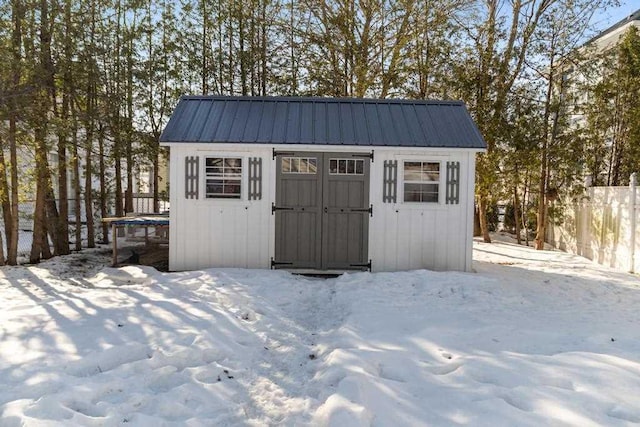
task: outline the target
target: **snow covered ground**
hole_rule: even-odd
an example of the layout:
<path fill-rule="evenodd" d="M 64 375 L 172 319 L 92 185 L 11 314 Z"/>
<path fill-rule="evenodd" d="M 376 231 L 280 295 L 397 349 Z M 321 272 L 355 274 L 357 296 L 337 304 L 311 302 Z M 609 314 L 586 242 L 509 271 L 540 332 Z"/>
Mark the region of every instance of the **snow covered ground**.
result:
<path fill-rule="evenodd" d="M 144 267 L 104 268 L 111 254 L 97 251 L 76 254 L 30 267 L 8 267 L 0 270 L 0 426 L 145 426 L 328 425 L 332 426 L 569 425 L 628 425 L 640 422 L 640 280 L 635 276 L 608 270 L 576 256 L 550 251 L 538 252 L 506 242 L 490 244 L 476 242 L 473 274 L 421 271 L 373 274 L 357 273 L 326 280 L 294 276 L 281 271 L 219 269 L 167 274 Z"/>

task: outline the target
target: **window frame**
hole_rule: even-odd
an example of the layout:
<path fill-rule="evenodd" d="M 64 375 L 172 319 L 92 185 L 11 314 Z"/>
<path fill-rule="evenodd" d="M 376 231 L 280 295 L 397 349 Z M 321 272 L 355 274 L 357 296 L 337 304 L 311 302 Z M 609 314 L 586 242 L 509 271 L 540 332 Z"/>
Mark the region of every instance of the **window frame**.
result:
<path fill-rule="evenodd" d="M 398 184 L 399 185 L 398 192 L 401 193 L 402 203 L 408 206 L 421 207 L 426 207 L 430 206 L 434 207 L 443 205 L 443 166 L 444 162 L 442 159 L 426 158 L 421 157 L 419 158 L 403 158 L 399 159 L 399 169 L 398 174 L 400 178 Z M 408 162 L 432 163 L 438 165 L 438 181 L 425 181 L 405 180 L 405 163 Z M 438 196 L 436 201 L 419 201 L 405 200 L 405 184 L 432 184 L 437 185 Z"/>
<path fill-rule="evenodd" d="M 334 156 L 330 158 L 327 163 L 327 173 L 332 176 L 361 176 L 365 175 L 365 163 L 364 159 L 357 158 L 341 157 Z M 353 170 L 351 173 L 349 170 L 349 163 L 353 162 Z M 334 172 L 331 165 L 334 160 L 336 163 L 336 167 Z M 341 162 L 344 162 L 344 171 L 341 171 Z"/>
<path fill-rule="evenodd" d="M 284 156 L 279 160 L 280 168 L 279 173 L 285 175 L 318 175 L 318 170 L 319 164 L 322 163 L 318 160 L 318 156 L 312 156 L 292 155 L 290 156 Z M 290 162 L 293 160 L 298 160 L 300 165 L 303 160 L 307 163 L 307 171 L 303 172 L 299 171 L 293 171 Z M 285 160 L 289 160 L 290 170 L 288 171 L 283 170 L 285 162 Z M 309 170 L 312 163 L 314 170 L 312 171 Z M 313 160 L 313 162 L 309 161 Z"/>
<path fill-rule="evenodd" d="M 231 153 L 226 154 L 209 154 L 203 155 L 204 160 L 202 163 L 203 189 L 203 196 L 202 200 L 209 201 L 214 201 L 218 202 L 222 201 L 235 202 L 245 200 L 246 194 L 245 186 L 247 169 L 248 165 L 247 158 L 244 156 Z M 210 159 L 222 159 L 223 161 L 227 159 L 235 159 L 240 160 L 240 172 L 238 178 L 232 178 L 232 180 L 237 181 L 240 189 L 240 193 L 232 193 L 238 195 L 238 197 L 231 197 L 209 196 L 207 189 L 208 179 L 216 179 L 216 177 L 207 175 L 207 161 Z M 224 172 L 222 178 L 224 184 Z"/>

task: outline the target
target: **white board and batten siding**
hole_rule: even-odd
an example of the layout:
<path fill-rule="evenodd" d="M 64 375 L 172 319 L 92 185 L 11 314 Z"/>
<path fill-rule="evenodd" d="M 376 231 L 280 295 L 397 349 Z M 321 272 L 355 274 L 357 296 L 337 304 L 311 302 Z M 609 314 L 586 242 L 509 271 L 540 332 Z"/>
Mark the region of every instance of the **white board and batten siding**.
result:
<path fill-rule="evenodd" d="M 275 199 L 276 175 L 276 162 L 273 158 L 273 150 L 292 151 L 291 145 L 174 143 L 164 142 L 170 147 L 171 217 L 169 267 L 172 271 L 220 267 L 268 268 L 275 251 L 275 217 L 270 210 Z M 373 206 L 373 215 L 369 221 L 368 259 L 372 261 L 372 272 L 419 269 L 471 271 L 472 230 L 475 160 L 476 149 L 454 149 L 432 148 L 296 145 L 295 152 L 351 152 L 374 153 L 370 179 L 370 202 Z M 402 163 L 406 160 L 440 162 L 439 203 L 406 203 L 402 202 L 403 192 Z M 242 158 L 242 199 L 209 199 L 205 197 L 205 159 L 209 156 Z M 262 196 L 260 200 L 251 200 L 247 197 L 248 187 L 248 158 L 262 158 Z M 185 192 L 185 158 L 198 155 L 199 179 L 198 198 L 187 198 Z M 383 202 L 384 160 L 397 161 L 396 203 Z M 447 162 L 459 162 L 459 201 L 450 205 L 445 202 Z"/>
<path fill-rule="evenodd" d="M 170 239 L 169 268 L 173 271 L 197 269 L 213 267 L 269 268 L 274 238 L 273 221 L 268 194 L 274 192 L 275 181 L 273 168 L 267 166 L 271 157 L 271 149 L 265 146 L 252 148 L 235 146 L 210 148 L 202 144 L 181 144 L 170 145 L 171 185 L 170 200 L 175 203 L 170 210 Z M 243 159 L 242 176 L 242 199 L 214 199 L 205 197 L 205 158 L 210 156 L 215 157 L 237 157 Z M 247 194 L 248 170 L 247 164 L 250 157 L 262 158 L 263 164 L 262 188 L 263 196 L 261 200 L 248 200 Z M 199 156 L 199 194 L 197 199 L 185 197 L 185 158 L 190 156 Z"/>
<path fill-rule="evenodd" d="M 369 254 L 372 263 L 373 271 L 393 271 L 419 269 L 471 271 L 473 226 L 475 151 L 469 150 L 450 150 L 424 149 L 417 150 L 384 148 L 375 150 L 375 160 L 372 166 L 370 195 L 374 208 L 374 214 L 370 221 Z M 403 184 L 402 163 L 406 160 L 436 161 L 440 163 L 439 203 L 403 203 L 402 198 Z M 385 160 L 396 160 L 398 164 L 397 199 L 396 203 L 383 203 L 383 165 Z M 460 162 L 459 204 L 445 204 L 445 175 L 447 162 Z"/>

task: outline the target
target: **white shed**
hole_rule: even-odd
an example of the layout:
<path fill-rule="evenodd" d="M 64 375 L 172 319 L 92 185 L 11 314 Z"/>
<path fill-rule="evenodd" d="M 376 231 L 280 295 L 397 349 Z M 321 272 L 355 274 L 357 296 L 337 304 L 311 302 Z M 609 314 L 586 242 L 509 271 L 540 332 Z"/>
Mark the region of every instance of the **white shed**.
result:
<path fill-rule="evenodd" d="M 169 268 L 173 271 L 213 267 L 280 268 L 303 272 L 332 272 L 350 270 L 392 271 L 414 269 L 471 270 L 474 193 L 475 156 L 486 144 L 462 102 L 281 97 L 259 97 L 186 96 L 181 98 L 161 137 L 161 145 L 170 147 L 170 235 Z"/>

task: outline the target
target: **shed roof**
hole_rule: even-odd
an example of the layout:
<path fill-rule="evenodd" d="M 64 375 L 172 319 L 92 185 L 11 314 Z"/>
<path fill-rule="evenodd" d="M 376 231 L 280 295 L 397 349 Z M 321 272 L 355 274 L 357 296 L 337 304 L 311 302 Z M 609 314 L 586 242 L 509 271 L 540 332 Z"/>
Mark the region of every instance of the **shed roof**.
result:
<path fill-rule="evenodd" d="M 182 96 L 159 140 L 162 142 L 297 144 L 368 146 L 435 147 L 485 149 L 486 144 L 463 103 L 454 101 L 438 101 L 338 98 L 275 97 Z"/>

